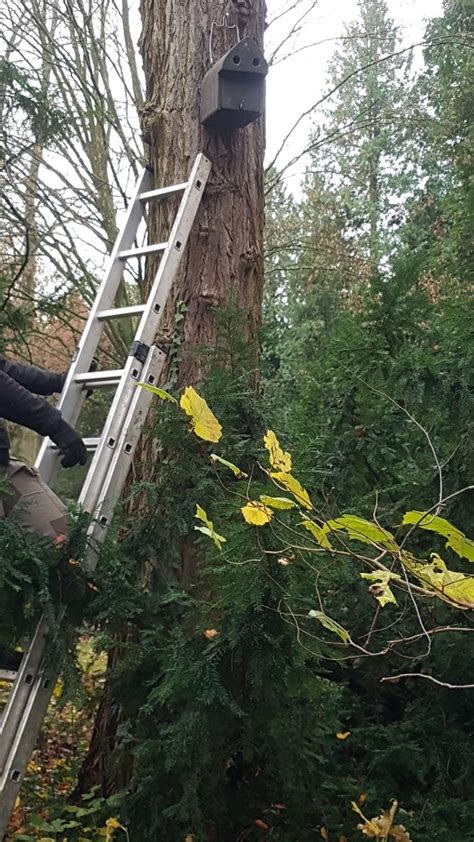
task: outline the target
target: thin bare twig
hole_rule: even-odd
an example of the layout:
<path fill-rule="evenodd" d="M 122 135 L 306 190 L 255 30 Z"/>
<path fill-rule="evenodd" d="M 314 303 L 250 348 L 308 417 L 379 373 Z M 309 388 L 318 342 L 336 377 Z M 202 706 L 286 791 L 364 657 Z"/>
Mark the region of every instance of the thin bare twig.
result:
<path fill-rule="evenodd" d="M 431 675 L 422 673 L 402 673 L 394 676 L 388 676 L 380 678 L 380 683 L 395 683 L 404 678 L 420 678 L 428 680 L 439 686 L 455 690 L 470 689 L 474 689 L 474 684 L 452 684 L 438 679 Z"/>

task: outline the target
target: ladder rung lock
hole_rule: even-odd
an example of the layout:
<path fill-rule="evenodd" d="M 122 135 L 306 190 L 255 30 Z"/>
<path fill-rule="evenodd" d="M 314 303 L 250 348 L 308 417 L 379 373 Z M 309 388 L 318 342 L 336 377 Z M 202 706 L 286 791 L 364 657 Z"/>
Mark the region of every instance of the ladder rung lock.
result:
<path fill-rule="evenodd" d="M 131 257 L 138 257 L 143 256 L 165 250 L 168 246 L 168 242 L 164 242 L 142 247 L 141 248 L 131 249 L 119 252 L 117 256 L 119 259 L 123 260 L 127 259 Z"/>
<path fill-rule="evenodd" d="M 99 321 L 108 320 L 119 318 L 137 316 L 142 314 L 145 309 L 145 305 L 134 305 L 121 308 L 115 308 L 101 311 L 96 314 Z"/>
<path fill-rule="evenodd" d="M 11 779 L 13 782 L 17 782 L 20 781 L 21 777 L 21 773 L 20 770 L 13 770 L 11 774 Z"/>
<path fill-rule="evenodd" d="M 133 449 L 133 447 L 131 443 L 127 442 L 124 447 L 124 452 L 128 455 L 130 455 L 132 453 Z"/>
<path fill-rule="evenodd" d="M 139 199 L 141 202 L 145 202 L 155 198 L 158 198 L 171 195 L 179 192 L 183 192 L 187 188 L 188 182 L 164 188 L 159 188 L 154 190 L 148 191 L 139 195 Z"/>
<path fill-rule="evenodd" d="M 116 443 L 116 438 L 112 437 L 109 437 L 108 441 L 107 439 L 107 446 L 111 448 L 114 448 Z"/>

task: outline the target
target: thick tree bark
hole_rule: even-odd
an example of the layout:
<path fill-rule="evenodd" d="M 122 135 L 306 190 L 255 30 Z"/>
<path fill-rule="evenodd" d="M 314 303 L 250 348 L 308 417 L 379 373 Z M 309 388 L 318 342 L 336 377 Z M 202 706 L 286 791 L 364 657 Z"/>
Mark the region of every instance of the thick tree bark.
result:
<path fill-rule="evenodd" d="M 197 347 L 215 347 L 216 329 L 213 310 L 231 303 L 241 308 L 245 317 L 246 337 L 257 356 L 263 281 L 263 241 L 264 207 L 263 175 L 264 131 L 263 120 L 234 132 L 211 134 L 200 125 L 200 84 L 210 65 L 210 33 L 214 28 L 213 51 L 216 59 L 233 45 L 237 37 L 237 30 L 213 25 L 222 23 L 224 11 L 229 14 L 228 23 L 237 25 L 240 37 L 251 36 L 263 47 L 265 0 L 231 0 L 225 8 L 221 0 L 142 0 L 143 29 L 141 43 L 146 81 L 146 96 L 142 114 L 142 125 L 158 187 L 186 181 L 198 150 L 203 151 L 212 161 L 213 169 L 170 300 L 163 333 L 172 326 L 176 302 L 183 301 L 186 305 L 181 365 L 179 379 L 181 385 L 199 382 L 205 375 L 202 356 L 193 353 Z M 105 795 L 124 783 L 122 774 L 111 770 L 109 755 L 114 746 L 119 713 L 107 691 L 97 715 L 91 748 L 80 775 L 79 788 L 82 793 L 98 782 Z M 149 242 L 158 242 L 168 235 L 177 207 L 170 202 L 150 209 Z M 155 461 L 146 457 L 150 442 L 144 442 L 133 475 L 142 478 L 142 467 Z M 192 550 L 188 542 L 183 550 L 183 567 L 188 577 L 193 568 Z M 157 268 L 150 263 L 147 274 L 149 285 Z"/>
<path fill-rule="evenodd" d="M 231 300 L 243 309 L 247 316 L 247 334 L 249 342 L 257 345 L 257 333 L 260 321 L 263 274 L 263 173 L 264 129 L 262 120 L 243 129 L 225 134 L 211 134 L 199 124 L 201 82 L 210 65 L 209 48 L 212 23 L 222 24 L 223 11 L 229 12 L 229 23 L 237 25 L 240 36 L 248 35 L 263 45 L 265 0 L 235 0 L 224 6 L 220 0 L 142 0 L 143 30 L 141 42 L 146 80 L 146 100 L 142 115 L 142 125 L 150 150 L 150 162 L 154 169 L 157 185 L 179 183 L 187 178 L 195 156 L 200 149 L 211 159 L 213 170 L 170 303 L 172 309 L 179 298 L 187 307 L 184 329 L 184 357 L 180 380 L 189 384 L 201 378 L 199 364 L 191 354 L 196 345 L 209 347 L 215 343 L 215 330 L 212 308 L 225 306 Z M 150 240 L 159 240 L 165 226 L 168 231 L 174 208 L 151 210 Z M 217 58 L 235 43 L 236 29 L 214 28 L 212 51 Z"/>

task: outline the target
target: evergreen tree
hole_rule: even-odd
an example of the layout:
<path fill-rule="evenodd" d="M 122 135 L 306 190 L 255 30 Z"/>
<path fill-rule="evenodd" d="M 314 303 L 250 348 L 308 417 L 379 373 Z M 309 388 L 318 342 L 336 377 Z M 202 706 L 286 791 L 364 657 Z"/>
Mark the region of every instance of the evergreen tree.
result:
<path fill-rule="evenodd" d="M 421 134 L 422 165 L 425 177 L 411 209 L 411 224 L 407 233 L 408 245 L 424 255 L 426 271 L 445 281 L 449 279 L 452 293 L 457 283 L 466 289 L 473 277 L 472 234 L 474 219 L 474 189 L 472 179 L 474 120 L 472 34 L 474 26 L 474 7 L 470 0 L 454 0 L 445 3 L 444 17 L 433 20 L 426 29 L 429 46 L 425 49 L 425 69 L 416 88 L 416 95 L 423 108 L 423 130 Z M 420 238 L 419 229 L 430 233 L 428 237 Z"/>
<path fill-rule="evenodd" d="M 394 232 L 400 224 L 403 197 L 411 187 L 411 169 L 404 129 L 406 117 L 406 89 L 409 76 L 410 58 L 400 53 L 400 36 L 389 15 L 386 0 L 359 0 L 359 18 L 346 26 L 343 45 L 335 54 L 329 67 L 328 88 L 335 90 L 326 111 L 324 125 L 314 128 L 311 171 L 315 173 L 315 188 L 320 180 L 337 193 L 339 206 L 344 213 L 347 232 L 356 236 L 362 253 L 370 262 L 372 275 L 376 274 L 391 248 Z"/>

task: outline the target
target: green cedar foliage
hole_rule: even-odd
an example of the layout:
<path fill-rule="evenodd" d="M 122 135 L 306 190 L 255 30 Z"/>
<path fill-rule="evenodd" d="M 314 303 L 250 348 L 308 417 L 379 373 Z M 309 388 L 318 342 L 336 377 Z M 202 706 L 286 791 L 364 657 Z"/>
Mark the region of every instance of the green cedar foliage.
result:
<path fill-rule="evenodd" d="M 224 493 L 207 458 L 205 445 L 190 446 L 186 420 L 177 419 L 175 407 L 161 404 L 155 432 L 163 450 L 163 467 L 153 480 L 132 492 L 148 496 L 142 521 L 121 525 L 131 531 L 122 552 L 131 571 L 127 609 L 123 597 L 123 577 L 108 577 L 107 591 L 100 593 L 106 624 L 116 631 L 120 615 L 127 617 L 127 631 L 122 630 L 122 657 L 112 677 L 112 691 L 123 715 L 115 761 L 118 766 L 129 753 L 134 755 L 133 778 L 124 797 L 123 814 L 129 816 L 131 839 L 180 838 L 191 832 L 204 841 L 214 827 L 219 839 L 234 839 L 260 819 L 275 828 L 276 839 L 291 839 L 295 827 L 302 838 L 312 838 L 330 801 L 325 786 L 337 756 L 343 689 L 327 679 L 317 652 L 306 652 L 296 641 L 293 627 L 282 622 L 278 607 L 285 589 L 298 592 L 302 586 L 301 575 L 247 560 L 259 558 L 259 536 L 234 515 L 242 502 Z M 219 365 L 209 379 L 205 396 L 224 426 L 229 458 L 246 468 L 252 461 L 251 426 L 264 430 L 239 365 L 236 379 Z M 231 563 L 225 563 L 205 538 L 199 538 L 190 558 L 196 503 L 202 500 L 225 530 Z M 309 594 L 305 599 L 308 610 L 314 603 Z M 183 549 L 188 567 L 183 572 Z M 353 790 L 346 782 L 347 799 Z M 199 572 L 190 575 L 190 564 Z"/>

